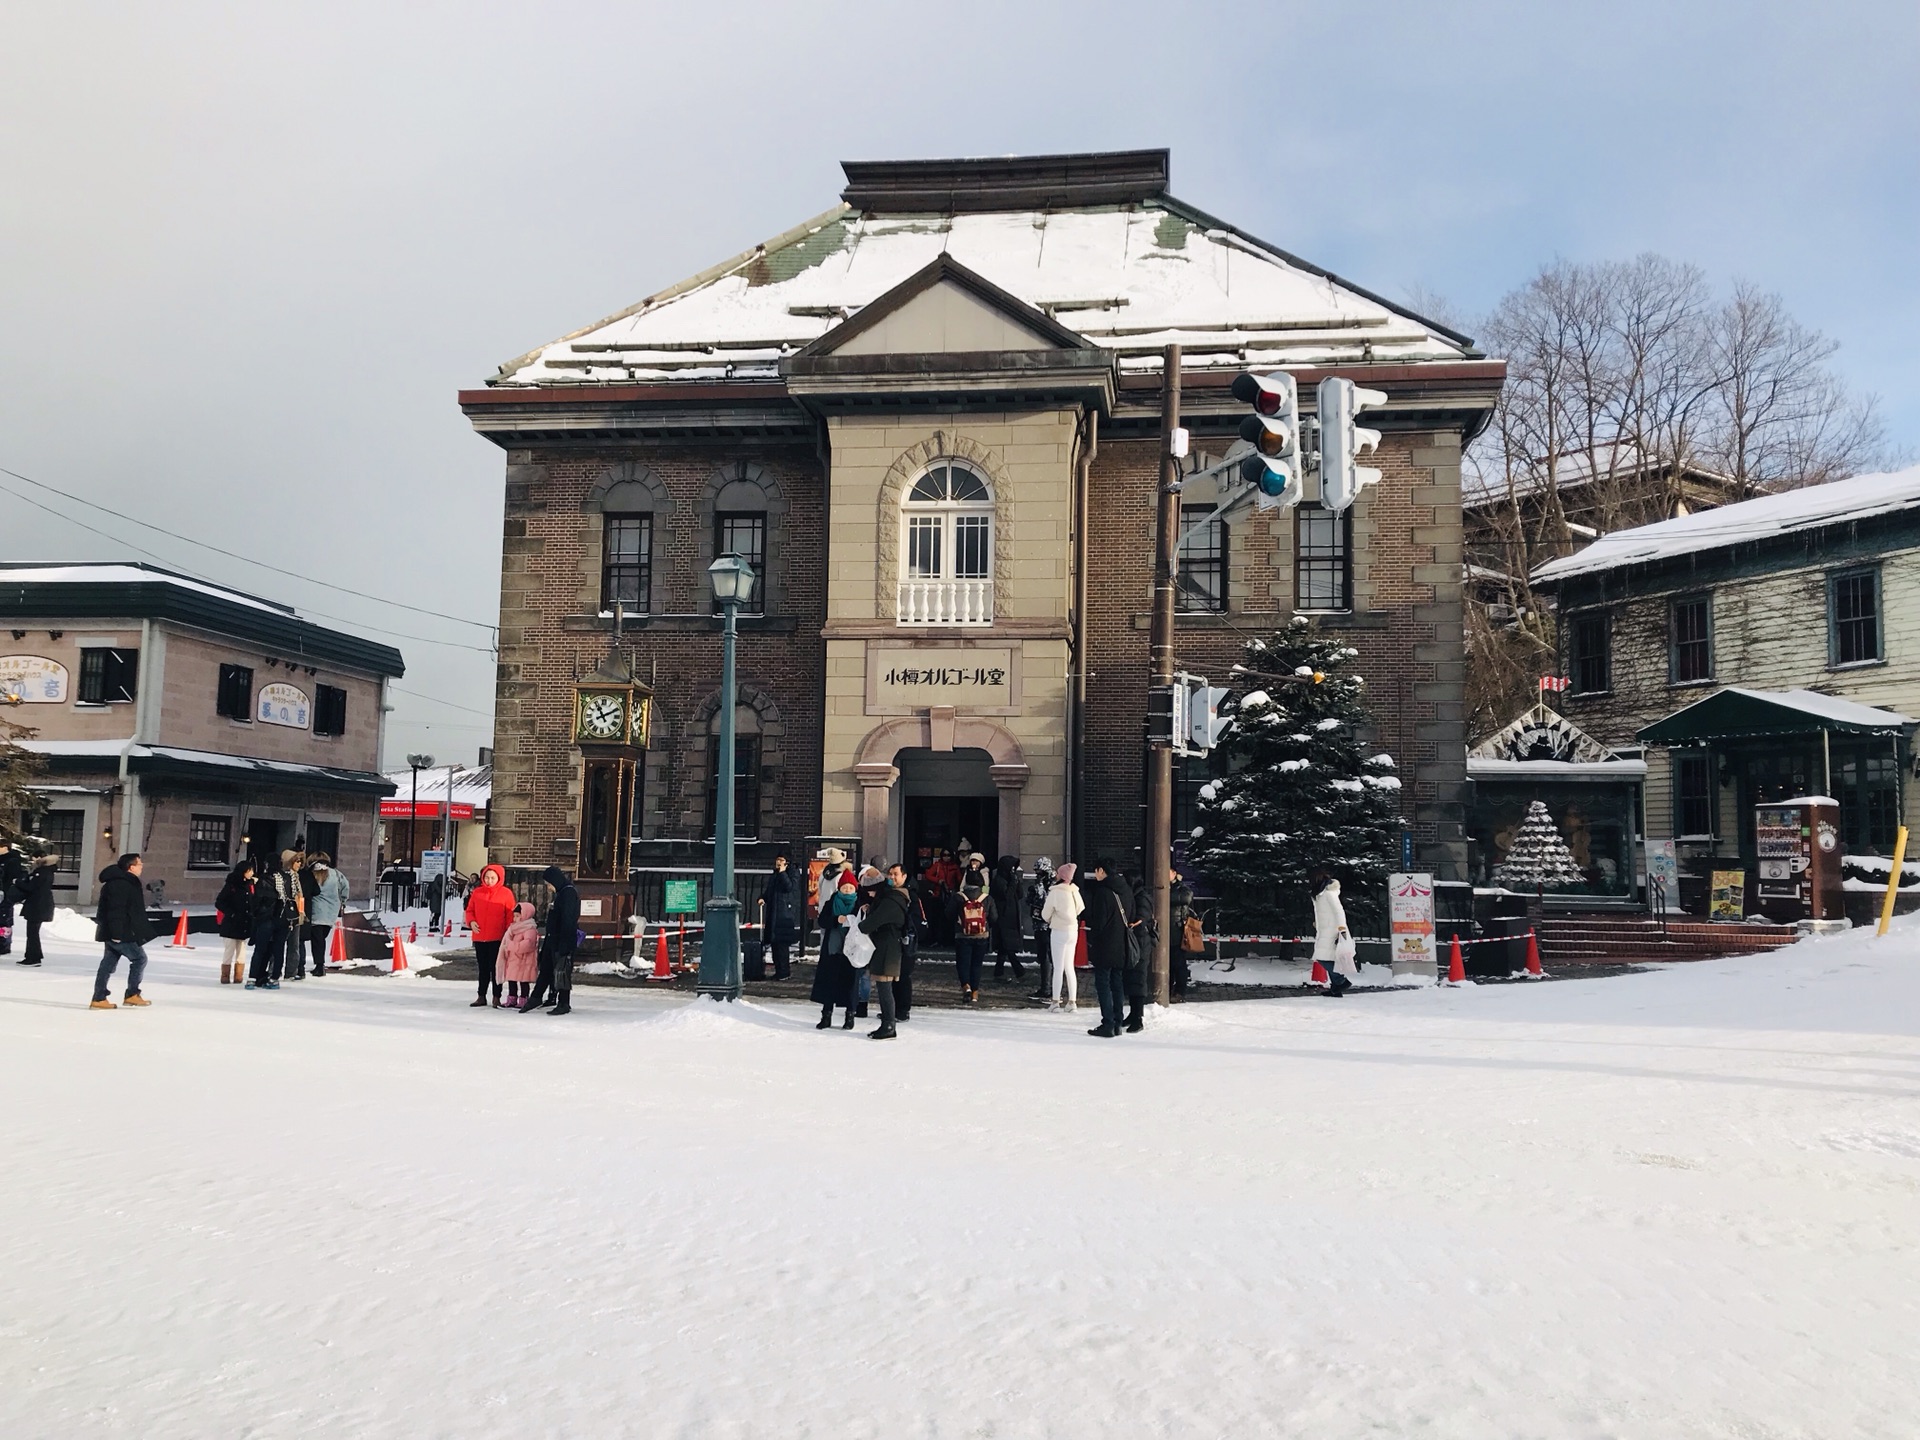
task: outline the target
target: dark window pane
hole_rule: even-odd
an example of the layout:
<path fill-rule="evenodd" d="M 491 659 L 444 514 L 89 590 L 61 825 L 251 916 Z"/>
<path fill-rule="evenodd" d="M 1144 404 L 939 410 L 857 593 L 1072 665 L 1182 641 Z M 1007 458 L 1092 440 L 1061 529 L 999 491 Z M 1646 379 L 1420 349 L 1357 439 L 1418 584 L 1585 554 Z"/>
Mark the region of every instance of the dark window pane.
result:
<path fill-rule="evenodd" d="M 1856 664 L 1880 659 L 1878 612 L 1878 574 L 1873 571 L 1862 571 L 1833 577 L 1830 600 L 1833 656 L 1835 664 Z"/>
<path fill-rule="evenodd" d="M 216 714 L 239 721 L 252 722 L 253 673 L 250 667 L 222 664 L 219 669 L 219 679 L 216 700 Z"/>
<path fill-rule="evenodd" d="M 306 828 L 306 850 L 309 855 L 324 854 L 338 867 L 340 861 L 339 848 L 340 826 L 338 822 L 309 821 Z"/>
<path fill-rule="evenodd" d="M 132 701 L 137 694 L 138 649 L 88 648 L 81 651 L 80 675 L 77 700 L 81 703 L 106 704 Z"/>
<path fill-rule="evenodd" d="M 760 735 L 735 735 L 735 795 L 734 814 L 736 839 L 755 839 L 758 833 L 760 802 Z M 706 818 L 709 838 L 716 832 L 714 820 L 718 789 L 719 740 L 715 736 L 709 742 Z"/>
<path fill-rule="evenodd" d="M 1711 628 L 1711 603 L 1709 597 L 1695 597 L 1673 602 L 1671 617 L 1671 679 L 1676 683 L 1687 683 L 1712 679 Z"/>
<path fill-rule="evenodd" d="M 650 607 L 652 517 L 647 515 L 608 515 L 605 520 L 603 539 L 603 575 L 601 609 L 610 611 L 618 604 L 633 613 L 646 613 Z"/>
<path fill-rule="evenodd" d="M 316 688 L 314 734 L 322 736 L 338 736 L 345 733 L 347 693 L 343 688 L 319 684 Z"/>
<path fill-rule="evenodd" d="M 1570 643 L 1571 679 L 1576 693 L 1601 693 L 1610 689 L 1610 617 L 1602 614 L 1577 616 L 1572 621 Z"/>
<path fill-rule="evenodd" d="M 1696 751 L 1675 752 L 1673 759 L 1673 777 L 1675 797 L 1675 826 L 1677 834 L 1684 836 L 1711 836 L 1714 831 L 1714 775 L 1709 754 Z"/>
<path fill-rule="evenodd" d="M 80 869 L 84 826 L 84 812 L 76 810 L 51 810 L 42 815 L 36 828 L 39 835 L 49 843 L 52 851 L 58 858 L 56 874 L 77 875 Z"/>
<path fill-rule="evenodd" d="M 764 579 L 766 560 L 767 516 L 762 512 L 718 512 L 715 518 L 715 556 L 734 554 L 747 561 L 753 570 L 752 582 L 740 608 L 746 613 L 761 613 L 764 605 Z M 721 608 L 717 600 L 712 603 L 716 612 Z"/>
<path fill-rule="evenodd" d="M 1350 511 L 1330 512 L 1316 503 L 1303 503 L 1295 508 L 1295 610 L 1345 610 L 1350 608 Z"/>
<path fill-rule="evenodd" d="M 1226 610 L 1228 537 L 1225 522 L 1215 520 L 1187 536 L 1179 550 L 1175 601 L 1177 608 L 1186 611 L 1217 612 Z M 1212 505 L 1190 505 L 1181 508 L 1181 528 L 1184 533 L 1214 511 Z"/>
<path fill-rule="evenodd" d="M 188 864 L 190 868 L 224 868 L 228 863 L 230 847 L 231 819 L 226 816 L 211 816 L 194 814 L 189 819 Z"/>

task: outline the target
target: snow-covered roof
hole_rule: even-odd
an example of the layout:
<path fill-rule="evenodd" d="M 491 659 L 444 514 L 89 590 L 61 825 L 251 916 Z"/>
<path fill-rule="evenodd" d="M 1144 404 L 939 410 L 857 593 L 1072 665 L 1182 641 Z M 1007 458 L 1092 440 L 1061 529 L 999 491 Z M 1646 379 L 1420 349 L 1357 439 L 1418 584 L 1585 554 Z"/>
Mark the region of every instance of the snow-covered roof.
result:
<path fill-rule="evenodd" d="M 1908 716 L 1807 689 L 1768 691 L 1728 686 L 1727 691 L 1741 696 L 1798 710 L 1810 715 L 1847 725 L 1874 728 L 1890 728 L 1914 723 Z"/>
<path fill-rule="evenodd" d="M 480 810 L 488 805 L 491 796 L 492 766 L 461 768 L 455 772 L 451 800 L 455 804 L 469 804 Z M 440 804 L 448 800 L 447 787 L 448 770 L 444 766 L 418 771 L 418 800 L 421 805 Z M 395 798 L 411 802 L 414 798 L 414 773 L 407 768 L 387 773 L 386 779 L 396 787 Z"/>
<path fill-rule="evenodd" d="M 1727 547 L 1783 534 L 1920 507 L 1920 465 L 1895 472 L 1867 475 L 1754 499 L 1679 518 L 1613 532 L 1575 554 L 1548 562 L 1533 573 L 1537 582 L 1552 581 Z"/>
<path fill-rule="evenodd" d="M 293 617 L 297 613 L 293 608 L 221 586 L 196 580 L 162 569 L 139 564 L 103 562 L 45 566 L 25 564 L 0 564 L 0 584 L 163 584 L 276 614 Z"/>
<path fill-rule="evenodd" d="M 363 789 L 383 787 L 386 779 L 376 772 L 364 772 L 338 767 L 236 755 L 170 746 L 145 744 L 129 739 L 103 740 L 25 740 L 17 742 L 24 750 L 52 759 L 71 761 L 117 761 L 125 754 L 134 770 L 153 769 L 156 763 L 226 769 L 303 782 L 346 782 Z"/>
<path fill-rule="evenodd" d="M 1574 780 L 1597 779 L 1643 779 L 1647 772 L 1646 761 L 1637 759 L 1620 759 L 1604 761 L 1513 760 L 1468 756 L 1467 771 L 1470 778 L 1524 778 Z"/>
<path fill-rule="evenodd" d="M 502 366 L 492 385 L 544 386 L 686 379 L 776 379 L 780 362 L 945 254 L 1102 348 L 1118 352 L 1122 369 L 1158 370 L 1163 345 L 1180 342 L 1186 367 L 1446 360 L 1474 354 L 1469 344 L 1163 194 L 1126 202 L 933 214 L 864 211 L 845 204 L 628 309 Z"/>
<path fill-rule="evenodd" d="M 1462 458 L 1462 501 L 1469 508 L 1515 497 L 1523 497 L 1545 490 L 1547 476 L 1551 474 L 1557 491 L 1576 490 L 1602 478 L 1624 479 L 1665 465 L 1659 458 L 1646 456 L 1639 446 L 1629 442 L 1603 444 L 1558 456 L 1550 466 L 1538 460 L 1510 477 L 1477 450 L 1471 450 Z M 1684 465 L 1682 475 L 1695 483 L 1695 489 L 1732 486 L 1730 478 L 1695 464 Z"/>

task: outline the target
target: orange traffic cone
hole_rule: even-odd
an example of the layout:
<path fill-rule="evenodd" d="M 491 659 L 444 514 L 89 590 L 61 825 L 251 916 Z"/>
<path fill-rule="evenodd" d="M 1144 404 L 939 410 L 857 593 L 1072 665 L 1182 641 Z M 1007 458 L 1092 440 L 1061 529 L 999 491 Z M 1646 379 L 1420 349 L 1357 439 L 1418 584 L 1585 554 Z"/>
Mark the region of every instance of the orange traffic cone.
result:
<path fill-rule="evenodd" d="M 409 943 L 418 943 L 418 927 L 417 922 L 410 922 L 408 939 Z"/>
<path fill-rule="evenodd" d="M 649 980 L 671 982 L 674 977 L 669 957 L 666 930 L 663 925 L 657 933 L 653 968 Z"/>
<path fill-rule="evenodd" d="M 188 942 L 188 920 L 186 911 L 182 909 L 179 913 L 177 925 L 172 939 L 169 943 L 168 948 L 194 948 Z"/>
<path fill-rule="evenodd" d="M 391 965 L 391 973 L 401 973 L 409 967 L 400 934 L 397 928 L 393 932 L 392 942 Z"/>
<path fill-rule="evenodd" d="M 445 923 L 443 935 L 443 938 L 448 939 L 452 938 L 454 927 L 452 920 L 448 919 Z"/>
<path fill-rule="evenodd" d="M 1454 985 L 1466 983 L 1461 945 L 1457 934 L 1451 938 L 1448 978 L 1446 983 Z"/>
<path fill-rule="evenodd" d="M 1526 964 L 1526 974 L 1532 978 L 1544 978 L 1535 932 L 1530 928 L 1527 937 Z"/>
<path fill-rule="evenodd" d="M 336 925 L 333 930 L 328 957 L 329 963 L 344 967 L 348 961 L 344 939 L 344 925 Z"/>
<path fill-rule="evenodd" d="M 1315 959 L 1312 964 L 1310 978 L 1310 984 L 1318 986 L 1327 986 L 1330 982 L 1329 976 L 1321 961 Z"/>

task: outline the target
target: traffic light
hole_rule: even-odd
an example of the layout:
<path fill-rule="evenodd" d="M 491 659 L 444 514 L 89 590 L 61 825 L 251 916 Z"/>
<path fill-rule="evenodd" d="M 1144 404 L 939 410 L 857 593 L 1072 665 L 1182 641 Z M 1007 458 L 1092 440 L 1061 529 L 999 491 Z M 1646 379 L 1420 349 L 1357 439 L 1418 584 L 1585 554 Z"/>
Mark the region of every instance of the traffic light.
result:
<path fill-rule="evenodd" d="M 1235 378 L 1231 391 L 1237 399 L 1252 406 L 1254 413 L 1242 421 L 1239 434 L 1256 449 L 1240 463 L 1239 477 L 1256 488 L 1259 508 L 1289 507 L 1299 502 L 1302 494 L 1302 474 L 1297 389 L 1294 378 L 1283 370 L 1261 375 L 1246 372 Z"/>
<path fill-rule="evenodd" d="M 1320 381 L 1317 392 L 1320 429 L 1320 478 L 1321 504 L 1329 510 L 1344 511 L 1353 503 L 1361 488 L 1378 482 L 1383 474 L 1378 468 L 1356 464 L 1359 450 L 1376 450 L 1381 438 L 1380 431 L 1355 425 L 1354 416 L 1361 409 L 1384 405 L 1389 397 L 1384 392 L 1363 388 L 1342 377 L 1329 377 Z"/>

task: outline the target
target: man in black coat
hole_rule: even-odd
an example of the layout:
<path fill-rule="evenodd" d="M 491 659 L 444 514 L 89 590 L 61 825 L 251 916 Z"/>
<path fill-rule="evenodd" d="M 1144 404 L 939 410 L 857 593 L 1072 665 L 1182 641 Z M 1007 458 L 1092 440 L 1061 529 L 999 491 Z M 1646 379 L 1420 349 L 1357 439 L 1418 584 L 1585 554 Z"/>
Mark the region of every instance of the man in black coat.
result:
<path fill-rule="evenodd" d="M 19 896 L 17 891 L 27 878 L 28 865 L 18 849 L 4 836 L 0 836 L 0 955 L 10 953 L 14 920 L 14 906 Z"/>
<path fill-rule="evenodd" d="M 785 855 L 775 857 L 773 873 L 768 877 L 762 893 L 763 940 L 772 950 L 775 980 L 788 980 L 790 973 L 790 953 L 801 932 L 800 916 L 801 910 L 799 885 Z"/>
<path fill-rule="evenodd" d="M 53 892 L 57 868 L 57 857 L 49 855 L 41 857 L 21 884 L 21 916 L 26 926 L 27 934 L 25 952 L 18 964 L 37 966 L 44 960 L 40 938 L 40 927 L 53 918 L 54 906 Z"/>
<path fill-rule="evenodd" d="M 1132 889 L 1108 860 L 1096 861 L 1090 883 L 1084 887 L 1089 958 L 1092 965 L 1101 1014 L 1101 1024 L 1087 1031 L 1091 1035 L 1109 1039 L 1121 1033 L 1125 1007 L 1125 976 L 1129 958 L 1129 932 L 1134 907 Z"/>
<path fill-rule="evenodd" d="M 874 942 L 875 952 L 869 963 L 869 975 L 879 994 L 882 1024 L 868 1036 L 872 1039 L 894 1038 L 896 1033 L 895 985 L 903 974 L 903 933 L 909 922 L 909 898 L 906 871 L 897 862 L 886 871 L 887 883 L 874 892 L 859 928 Z"/>
<path fill-rule="evenodd" d="M 569 1014 L 572 971 L 577 945 L 580 915 L 580 898 L 571 878 L 559 866 L 549 866 L 541 877 L 553 890 L 547 913 L 545 934 L 540 947 L 538 976 L 533 994 L 528 999 L 522 1013 L 530 1013 L 545 1004 L 551 1003 L 551 1015 Z M 551 1002 L 546 999 L 551 992 Z"/>
<path fill-rule="evenodd" d="M 106 945 L 98 970 L 90 1009 L 117 1008 L 108 997 L 109 983 L 121 958 L 127 959 L 129 967 L 124 1002 L 131 1007 L 151 1004 L 139 993 L 147 961 L 143 945 L 152 935 L 147 918 L 144 890 L 140 877 L 143 862 L 137 853 L 122 854 L 117 863 L 101 872 L 96 937 Z"/>

